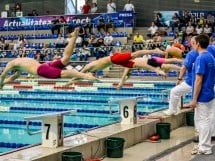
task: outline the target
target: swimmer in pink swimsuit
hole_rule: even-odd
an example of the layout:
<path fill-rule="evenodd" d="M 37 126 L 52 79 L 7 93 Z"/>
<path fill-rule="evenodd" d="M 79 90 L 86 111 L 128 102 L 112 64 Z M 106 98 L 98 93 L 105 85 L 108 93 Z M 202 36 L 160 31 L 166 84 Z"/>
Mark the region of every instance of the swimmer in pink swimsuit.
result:
<path fill-rule="evenodd" d="M 78 70 L 71 69 L 67 70 L 63 68 L 67 65 L 69 64 L 71 55 L 75 46 L 75 42 L 77 38 L 79 30 L 77 27 L 74 32 L 71 34 L 71 38 L 69 42 L 64 51 L 63 57 L 61 59 L 52 61 L 53 62 L 47 62 L 43 64 L 40 64 L 37 60 L 30 58 L 17 58 L 7 63 L 6 67 L 2 73 L 0 79 L 0 88 L 2 88 L 4 84 L 11 82 L 18 78 L 20 76 L 21 72 L 25 72 L 29 73 L 33 75 L 38 75 L 47 78 L 55 79 L 56 78 L 73 78 L 73 77 L 77 78 L 86 79 L 94 81 L 95 81 L 99 80 L 90 73 L 83 73 L 76 71 Z M 15 74 L 6 78 L 8 74 L 11 71 L 15 71 Z"/>

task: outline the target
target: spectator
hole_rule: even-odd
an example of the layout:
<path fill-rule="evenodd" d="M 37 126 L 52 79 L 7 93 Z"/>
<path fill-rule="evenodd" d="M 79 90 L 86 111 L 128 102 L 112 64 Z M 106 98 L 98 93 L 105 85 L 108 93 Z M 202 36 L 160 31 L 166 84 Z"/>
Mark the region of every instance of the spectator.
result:
<path fill-rule="evenodd" d="M 83 24 L 84 29 L 86 32 L 88 28 L 88 33 L 90 33 L 91 35 L 92 31 L 93 25 L 90 18 L 88 17 L 86 17 L 86 20 Z"/>
<path fill-rule="evenodd" d="M 67 30 L 68 26 L 66 19 L 65 20 L 64 16 L 60 16 L 59 21 L 61 30 L 64 29 L 62 30 L 64 31 L 60 32 L 64 34 L 65 32 L 66 30 L 67 32 L 68 28 Z"/>
<path fill-rule="evenodd" d="M 92 54 L 90 54 L 90 49 L 86 47 L 86 46 L 85 44 L 81 50 L 80 48 L 80 57 L 79 55 L 80 61 L 88 61 L 88 57 Z"/>
<path fill-rule="evenodd" d="M 90 12 L 93 13 L 97 13 L 98 7 L 97 8 L 97 3 L 92 3 L 92 6 Z"/>
<path fill-rule="evenodd" d="M 210 28 L 208 24 L 205 24 L 205 27 L 203 29 L 203 33 L 207 34 L 209 37 L 212 35 L 212 31 L 211 26 Z"/>
<path fill-rule="evenodd" d="M 113 44 L 113 38 L 111 34 L 109 33 L 111 32 L 107 32 L 105 37 L 104 38 L 104 45 L 107 46 L 112 46 Z"/>
<path fill-rule="evenodd" d="M 85 0 L 85 4 L 83 5 L 81 10 L 83 14 L 86 14 L 90 13 L 91 7 L 89 4 L 89 0 Z"/>
<path fill-rule="evenodd" d="M 61 35 L 63 34 L 58 34 L 58 37 L 56 41 L 56 48 L 64 48 L 65 46 L 65 40 L 63 36 Z"/>
<path fill-rule="evenodd" d="M 180 26 L 179 26 L 180 22 L 179 15 L 176 13 L 175 12 L 170 22 L 170 25 L 172 29 L 172 31 L 175 31 L 175 27 L 179 27 L 179 31 L 180 31 Z"/>
<path fill-rule="evenodd" d="M 204 25 L 205 24 L 205 20 L 203 15 L 202 14 L 199 20 L 198 21 L 199 26 L 200 25 Z"/>
<path fill-rule="evenodd" d="M 82 47 L 83 39 L 81 36 L 78 36 L 75 43 L 76 45 L 76 47 Z"/>
<path fill-rule="evenodd" d="M 116 12 L 116 5 L 113 1 L 112 3 L 112 0 L 108 0 L 107 7 L 107 13 L 112 13 Z"/>
<path fill-rule="evenodd" d="M 59 19 L 55 16 L 54 16 L 51 22 L 52 24 L 51 30 L 53 35 L 56 30 L 57 30 L 57 33 L 59 36 L 60 32 L 60 23 Z"/>
<path fill-rule="evenodd" d="M 148 29 L 148 31 L 151 31 L 149 32 L 151 33 L 146 35 L 150 38 L 152 38 L 154 35 L 158 30 L 158 28 L 155 24 L 153 20 L 151 23 L 151 25 Z"/>
<path fill-rule="evenodd" d="M 143 44 L 145 41 L 142 35 L 138 34 L 140 33 L 138 31 L 135 36 L 133 38 L 132 52 L 133 52 L 137 49 L 141 49 L 139 50 L 143 49 Z"/>
<path fill-rule="evenodd" d="M 182 35 L 181 37 L 177 31 L 174 35 L 173 39 L 173 43 L 178 43 L 182 44 Z M 183 34 L 183 33 L 182 32 L 182 34 Z"/>
<path fill-rule="evenodd" d="M 209 12 L 207 16 L 207 22 L 210 27 L 211 25 L 212 31 L 213 33 L 214 31 L 215 19 L 213 15 Z"/>
<path fill-rule="evenodd" d="M 155 14 L 154 22 L 156 26 L 161 27 L 165 27 L 166 26 L 163 18 L 161 13 L 159 12 Z"/>
<path fill-rule="evenodd" d="M 109 28 L 112 28 L 114 32 L 115 29 L 114 22 L 111 18 L 110 16 L 107 16 L 105 20 L 105 31 L 108 32 Z"/>
<path fill-rule="evenodd" d="M 194 31 L 194 27 L 192 26 L 191 22 L 189 22 L 187 28 L 186 26 L 186 31 L 185 31 L 187 36 L 188 36 L 192 35 Z"/>
<path fill-rule="evenodd" d="M 16 50 L 20 48 L 22 47 L 20 46 L 25 46 L 23 45 L 27 44 L 27 40 L 25 39 L 23 34 L 19 35 L 19 37 L 17 41 L 14 45 L 14 50 Z"/>
<path fill-rule="evenodd" d="M 8 50 L 9 44 L 7 43 L 6 42 L 4 37 L 2 35 L 0 38 L 0 50 Z"/>
<path fill-rule="evenodd" d="M 85 37 L 86 39 L 86 32 L 83 26 L 80 25 L 79 28 L 79 32 L 78 36 L 82 38 L 81 48 L 83 45 L 84 44 L 86 43 Z"/>
<path fill-rule="evenodd" d="M 97 23 L 97 28 L 98 32 L 101 32 L 101 29 L 104 29 L 105 31 L 105 20 L 103 16 L 101 15 L 98 20 Z"/>
<path fill-rule="evenodd" d="M 96 59 L 102 58 L 102 57 L 106 56 L 106 51 L 104 49 L 105 44 L 104 46 L 104 40 L 103 36 L 99 36 L 101 37 L 97 39 L 97 44 L 98 46 L 95 53 Z"/>
<path fill-rule="evenodd" d="M 196 34 L 198 35 L 203 33 L 203 26 L 198 24 L 196 27 Z"/>
<path fill-rule="evenodd" d="M 131 11 L 135 12 L 134 6 L 131 2 L 131 0 L 127 0 L 127 2 L 124 6 L 124 11 Z"/>

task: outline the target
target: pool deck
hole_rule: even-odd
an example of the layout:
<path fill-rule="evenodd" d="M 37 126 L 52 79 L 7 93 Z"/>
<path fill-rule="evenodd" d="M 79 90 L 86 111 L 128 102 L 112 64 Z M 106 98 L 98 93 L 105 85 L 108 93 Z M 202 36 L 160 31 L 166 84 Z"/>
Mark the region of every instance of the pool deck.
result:
<path fill-rule="evenodd" d="M 122 137 L 126 140 L 125 145 L 124 157 L 119 159 L 115 159 L 105 158 L 104 161 L 114 160 L 125 161 L 123 160 L 130 161 L 135 157 L 135 161 L 144 160 L 149 159 L 163 153 L 171 148 L 176 147 L 189 142 L 194 136 L 194 129 L 191 127 L 182 127 L 185 123 L 185 112 L 191 109 L 186 109 L 181 112 L 175 116 L 169 117 L 163 116 L 162 112 L 157 112 L 152 114 L 153 117 L 158 117 L 159 119 L 154 119 L 149 118 L 139 119 L 137 124 L 131 125 L 123 125 L 119 123 L 111 125 L 77 135 L 65 138 L 64 141 L 64 146 L 56 148 L 50 148 L 42 147 L 41 145 L 26 149 L 2 156 L 1 155 L 0 160 L 5 161 L 61 161 L 61 156 L 62 152 L 67 151 L 77 151 L 82 152 L 84 158 L 96 158 L 105 157 L 106 154 L 105 141 L 108 137 Z M 150 136 L 155 133 L 155 129 L 156 123 L 160 122 L 162 117 L 162 122 L 167 122 L 171 123 L 171 130 L 172 128 L 171 137 L 169 140 L 162 140 L 161 143 L 154 143 L 146 142 L 146 139 Z M 85 141 L 81 141 L 77 142 L 80 135 L 85 135 Z"/>

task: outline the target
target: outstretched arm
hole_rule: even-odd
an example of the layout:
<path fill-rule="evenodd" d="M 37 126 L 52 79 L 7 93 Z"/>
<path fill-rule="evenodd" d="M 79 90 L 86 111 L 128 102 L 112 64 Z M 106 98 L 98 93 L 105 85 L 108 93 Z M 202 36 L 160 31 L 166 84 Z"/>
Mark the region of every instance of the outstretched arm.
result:
<path fill-rule="evenodd" d="M 153 50 L 139 50 L 132 53 L 132 57 L 133 59 L 139 57 L 141 57 L 145 55 L 154 54 L 152 53 L 158 54 L 165 55 L 165 52 L 157 48 Z"/>
<path fill-rule="evenodd" d="M 123 74 L 119 83 L 117 86 L 117 89 L 121 89 L 124 83 L 129 77 L 129 72 L 133 69 L 127 68 L 125 68 Z"/>

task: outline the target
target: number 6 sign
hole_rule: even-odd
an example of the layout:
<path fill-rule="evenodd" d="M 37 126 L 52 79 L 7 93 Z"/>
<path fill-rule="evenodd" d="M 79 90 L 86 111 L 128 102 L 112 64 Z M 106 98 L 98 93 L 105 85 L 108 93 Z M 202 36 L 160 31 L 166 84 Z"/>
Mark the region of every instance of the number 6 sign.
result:
<path fill-rule="evenodd" d="M 137 102 L 135 98 L 131 98 L 133 99 L 129 99 L 121 100 L 119 101 L 120 107 L 121 117 L 122 121 L 121 119 L 121 124 L 136 124 L 137 120 L 137 105 L 136 107 Z"/>

